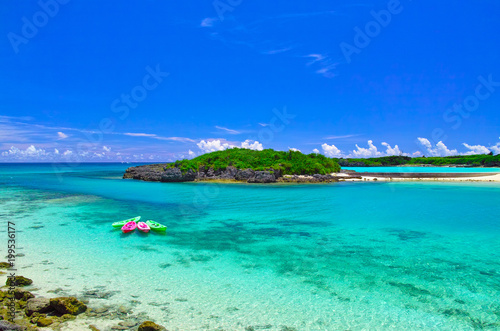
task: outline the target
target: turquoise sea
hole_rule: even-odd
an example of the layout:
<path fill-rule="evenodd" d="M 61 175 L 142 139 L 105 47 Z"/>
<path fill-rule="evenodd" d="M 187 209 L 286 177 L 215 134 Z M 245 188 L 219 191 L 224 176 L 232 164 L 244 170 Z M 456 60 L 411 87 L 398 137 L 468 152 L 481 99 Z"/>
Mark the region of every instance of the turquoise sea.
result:
<path fill-rule="evenodd" d="M 171 330 L 385 330 L 492 330 L 500 328 L 500 183 L 362 182 L 298 185 L 221 184 L 207 183 L 152 183 L 120 179 L 128 164 L 1 164 L 0 169 L 0 196 L 1 236 L 5 239 L 8 220 L 16 223 L 18 254 L 18 273 L 34 280 L 34 292 L 43 296 L 70 295 L 89 298 L 91 307 L 124 305 L 136 315 L 153 320 Z M 111 228 L 112 222 L 139 215 L 168 225 L 167 235 L 133 233 L 126 235 Z M 88 321 L 104 330 L 118 321 Z M 0 252 L 6 256 L 6 238 Z"/>

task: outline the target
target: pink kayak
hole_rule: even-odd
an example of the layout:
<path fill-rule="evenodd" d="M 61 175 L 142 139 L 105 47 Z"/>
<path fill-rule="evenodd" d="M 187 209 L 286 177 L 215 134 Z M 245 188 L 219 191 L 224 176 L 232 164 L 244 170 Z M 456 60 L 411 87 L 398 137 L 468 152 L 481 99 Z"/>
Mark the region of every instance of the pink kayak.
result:
<path fill-rule="evenodd" d="M 147 233 L 150 231 L 150 226 L 143 222 L 139 222 L 138 221 L 137 226 L 139 230 L 144 232 Z"/>
<path fill-rule="evenodd" d="M 126 233 L 134 231 L 136 229 L 137 225 L 135 221 L 131 221 L 127 223 L 120 229 L 124 232 L 122 233 Z"/>

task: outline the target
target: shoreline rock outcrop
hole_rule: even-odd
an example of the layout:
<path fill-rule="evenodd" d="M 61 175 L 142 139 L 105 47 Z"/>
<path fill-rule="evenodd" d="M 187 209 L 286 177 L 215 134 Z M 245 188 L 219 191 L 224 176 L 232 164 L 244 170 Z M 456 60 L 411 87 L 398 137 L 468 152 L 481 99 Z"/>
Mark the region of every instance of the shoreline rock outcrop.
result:
<path fill-rule="evenodd" d="M 264 171 L 255 171 L 251 169 L 240 169 L 230 166 L 223 170 L 219 169 L 200 167 L 197 172 L 190 169 L 188 171 L 182 172 L 180 168 L 167 168 L 167 164 L 153 164 L 131 167 L 127 169 L 123 177 L 125 179 L 134 179 L 146 181 L 169 182 L 209 181 L 222 180 L 234 181 L 252 183 L 274 183 L 278 182 L 291 183 L 310 183 L 331 182 L 338 181 L 338 178 L 330 175 L 322 175 L 318 174 L 302 176 L 292 175 L 294 176 L 283 176 L 282 172 L 271 168 Z"/>

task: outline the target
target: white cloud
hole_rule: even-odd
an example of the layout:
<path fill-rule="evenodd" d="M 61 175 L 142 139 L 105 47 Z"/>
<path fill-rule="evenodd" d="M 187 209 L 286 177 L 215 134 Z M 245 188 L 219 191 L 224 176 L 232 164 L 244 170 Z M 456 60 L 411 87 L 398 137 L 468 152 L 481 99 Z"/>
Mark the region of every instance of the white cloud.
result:
<path fill-rule="evenodd" d="M 249 149 L 253 150 L 257 150 L 259 151 L 263 150 L 263 145 L 257 141 L 247 140 L 245 140 L 245 141 L 241 143 L 241 148 Z"/>
<path fill-rule="evenodd" d="M 490 150 L 484 146 L 480 145 L 468 145 L 467 143 L 463 143 L 463 144 L 466 148 L 470 150 L 463 155 L 487 154 L 491 153 L 490 152 Z"/>
<path fill-rule="evenodd" d="M 110 152 L 111 151 L 111 147 L 103 146 L 103 150 L 106 152 Z"/>
<path fill-rule="evenodd" d="M 494 145 L 489 147 L 491 151 L 495 154 L 500 154 L 500 142 Z M 500 137 L 499 138 L 500 140 Z"/>
<path fill-rule="evenodd" d="M 39 158 L 47 156 L 49 154 L 43 149 L 37 149 L 34 145 L 30 145 L 29 147 L 24 150 L 22 150 L 16 147 L 12 146 L 8 151 L 2 152 L 1 156 L 16 159 L 21 159 L 19 160 L 28 159 Z"/>
<path fill-rule="evenodd" d="M 250 140 L 246 140 L 243 142 L 239 146 L 225 142 L 219 139 L 213 140 L 201 140 L 197 145 L 202 151 L 202 153 L 207 153 L 224 150 L 230 148 L 238 147 L 247 149 L 256 150 L 263 150 L 263 145 L 257 141 Z"/>
<path fill-rule="evenodd" d="M 189 157 L 193 157 L 196 156 L 196 153 L 191 150 L 190 149 L 188 153 Z"/>
<path fill-rule="evenodd" d="M 296 148 L 292 148 L 288 147 L 289 150 L 291 151 L 302 152 L 300 150 Z"/>
<path fill-rule="evenodd" d="M 63 154 L 63 156 L 67 157 L 72 155 L 74 153 L 70 150 L 66 150 Z M 83 155 L 81 156 L 85 156 L 89 153 L 85 152 L 81 154 Z"/>
<path fill-rule="evenodd" d="M 204 153 L 209 153 L 211 152 L 224 150 L 230 148 L 235 146 L 226 143 L 221 142 L 221 140 L 213 140 L 209 141 L 201 140 L 197 145 L 202 151 Z"/>
<path fill-rule="evenodd" d="M 218 126 L 216 126 L 214 127 L 220 130 L 224 131 L 230 134 L 241 134 L 241 132 L 236 130 L 231 129 L 224 127 Z"/>
<path fill-rule="evenodd" d="M 320 154 L 320 151 L 317 149 L 313 149 L 313 151 L 311 152 L 318 154 Z"/>
<path fill-rule="evenodd" d="M 328 157 L 341 157 L 342 155 L 342 151 L 338 149 L 335 145 L 329 145 L 325 143 L 321 145 L 323 152 L 324 155 Z M 316 148 L 316 150 L 319 154 L 319 152 Z"/>
<path fill-rule="evenodd" d="M 212 27 L 218 20 L 217 18 L 213 18 L 209 17 L 204 19 L 203 19 L 201 23 L 200 24 L 201 27 Z"/>
<path fill-rule="evenodd" d="M 54 153 L 55 155 L 59 155 L 59 150 L 58 149 L 54 149 Z"/>
<path fill-rule="evenodd" d="M 58 134 L 59 139 L 64 139 L 68 138 L 68 135 L 67 135 L 62 132 L 57 132 L 57 136 Z"/>
<path fill-rule="evenodd" d="M 378 151 L 377 147 L 374 145 L 372 140 L 368 140 L 368 148 L 364 148 L 360 147 L 356 144 L 356 146 L 357 150 L 353 150 L 351 154 L 355 157 L 367 158 L 370 157 L 378 157 L 383 155 L 382 153 Z"/>
<path fill-rule="evenodd" d="M 382 145 L 386 147 L 387 147 L 386 154 L 387 156 L 402 155 L 404 155 L 403 154 L 399 148 L 398 145 L 394 145 L 396 146 L 393 148 L 387 143 L 386 142 L 382 142 Z"/>
<path fill-rule="evenodd" d="M 353 137 L 359 136 L 359 134 L 349 134 L 349 135 L 329 136 L 322 138 L 325 139 L 329 139 L 327 140 L 336 139 L 341 139 Z"/>
<path fill-rule="evenodd" d="M 419 137 L 417 138 L 421 145 L 422 144 L 425 148 L 429 149 L 433 146 L 432 145 L 428 139 Z"/>
<path fill-rule="evenodd" d="M 418 141 L 425 147 L 427 151 L 430 156 L 448 156 L 457 155 L 459 154 L 457 150 L 455 149 L 451 150 L 441 141 L 438 142 L 435 147 L 433 147 L 429 140 L 425 138 L 418 137 Z"/>
<path fill-rule="evenodd" d="M 414 152 L 411 156 L 414 157 L 420 157 L 424 154 L 421 153 L 423 152 L 418 151 Z"/>
<path fill-rule="evenodd" d="M 159 140 L 169 141 L 190 142 L 195 142 L 194 140 L 189 138 L 183 137 L 165 137 L 159 136 L 155 134 L 141 133 L 112 133 L 115 134 L 124 135 L 128 136 L 137 137 L 144 137 L 151 138 Z"/>
<path fill-rule="evenodd" d="M 307 65 L 311 65 L 318 61 L 324 60 L 325 58 L 325 56 L 321 54 L 309 54 L 303 57 L 312 58 L 312 60 L 311 61 L 307 63 Z"/>
<path fill-rule="evenodd" d="M 271 124 L 265 123 L 258 123 L 260 126 L 265 127 L 269 126 Z"/>

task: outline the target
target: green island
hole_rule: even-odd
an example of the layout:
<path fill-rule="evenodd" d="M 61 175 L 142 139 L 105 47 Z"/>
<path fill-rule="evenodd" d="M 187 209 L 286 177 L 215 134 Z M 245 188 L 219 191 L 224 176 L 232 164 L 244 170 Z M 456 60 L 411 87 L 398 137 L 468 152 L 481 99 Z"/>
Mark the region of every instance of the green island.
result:
<path fill-rule="evenodd" d="M 272 149 L 266 149 L 261 151 L 238 148 L 234 148 L 221 151 L 217 151 L 201 155 L 190 160 L 186 160 L 177 161 L 168 165 L 167 168 L 179 167 L 183 173 L 191 169 L 196 172 L 200 167 L 212 168 L 216 171 L 225 169 L 231 166 L 241 169 L 251 169 L 255 171 L 265 171 L 270 169 L 280 172 L 284 175 L 307 175 L 320 174 L 324 175 L 340 171 L 340 166 L 336 161 L 321 154 L 303 154 L 298 151 L 276 151 Z"/>
<path fill-rule="evenodd" d="M 146 165 L 128 168 L 123 178 L 130 178 L 148 181 L 176 182 L 195 181 L 208 181 L 213 180 L 247 182 L 252 183 L 295 182 L 328 182 L 337 180 L 330 174 L 340 172 L 340 166 L 335 160 L 320 154 L 313 153 L 307 155 L 297 151 L 278 151 L 267 149 L 261 151 L 238 148 L 233 148 L 204 154 L 190 160 L 181 160 L 171 163 Z"/>

